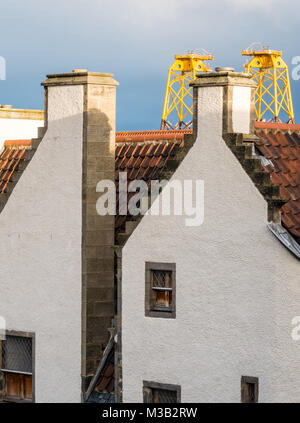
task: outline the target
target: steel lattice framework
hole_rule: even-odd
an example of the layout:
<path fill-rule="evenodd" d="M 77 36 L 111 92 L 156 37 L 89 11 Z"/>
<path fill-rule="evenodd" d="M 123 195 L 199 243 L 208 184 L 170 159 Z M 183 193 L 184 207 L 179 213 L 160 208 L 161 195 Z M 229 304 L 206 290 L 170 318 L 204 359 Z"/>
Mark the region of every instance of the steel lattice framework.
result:
<path fill-rule="evenodd" d="M 288 67 L 282 58 L 282 52 L 263 47 L 258 50 L 253 49 L 251 45 L 248 49 L 242 51 L 242 55 L 249 56 L 253 56 L 249 63 L 245 64 L 245 71 L 250 74 L 257 83 L 255 103 L 256 107 L 256 118 L 260 121 L 264 119 L 277 122 L 281 122 L 280 116 L 288 116 L 288 123 L 294 123 L 294 115 L 289 76 Z"/>
<path fill-rule="evenodd" d="M 193 97 L 192 88 L 188 85 L 196 78 L 196 74 L 200 72 L 209 72 L 211 70 L 205 61 L 210 60 L 214 60 L 213 56 L 206 53 L 199 55 L 194 53 L 190 53 L 185 55 L 175 55 L 175 61 L 169 69 L 168 74 L 161 125 L 161 130 L 167 130 L 186 129 L 192 127 L 193 105 Z"/>

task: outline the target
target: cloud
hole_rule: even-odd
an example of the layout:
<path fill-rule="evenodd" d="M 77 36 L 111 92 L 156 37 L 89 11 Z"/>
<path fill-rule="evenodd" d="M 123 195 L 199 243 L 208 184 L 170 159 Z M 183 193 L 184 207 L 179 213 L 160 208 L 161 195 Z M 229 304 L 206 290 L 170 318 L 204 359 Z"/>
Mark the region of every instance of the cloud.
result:
<path fill-rule="evenodd" d="M 180 14 L 180 10 L 182 7 L 182 0 L 151 0 L 151 2 L 138 0 L 128 0 L 126 7 L 129 11 L 131 16 L 135 16 L 144 18 L 142 23 L 158 20 L 159 21 L 171 21 L 179 18 Z"/>
<path fill-rule="evenodd" d="M 42 98 L 39 84 L 46 74 L 67 71 L 78 68 L 114 73 L 120 84 L 118 91 L 118 103 L 120 107 L 118 115 L 119 128 L 134 129 L 126 122 L 134 122 L 136 129 L 147 129 L 159 124 L 167 71 L 176 53 L 180 54 L 192 49 L 204 48 L 216 56 L 212 66 L 232 66 L 240 70 L 245 60 L 240 51 L 256 40 L 275 49 L 282 49 L 287 62 L 294 56 L 300 56 L 298 35 L 300 4 L 298 0 L 188 0 L 52 0 L 9 0 L 1 5 L 0 23 L 3 35 L 8 33 L 10 37 L 2 37 L 0 56 L 5 57 L 7 64 L 7 81 L 1 81 L 0 103 L 23 107 L 38 108 Z"/>
<path fill-rule="evenodd" d="M 252 10 L 250 9 L 255 9 L 259 11 L 264 11 L 269 10 L 278 3 L 278 0 L 226 0 L 229 6 L 233 7 L 237 9 L 243 10 L 247 9 Z"/>

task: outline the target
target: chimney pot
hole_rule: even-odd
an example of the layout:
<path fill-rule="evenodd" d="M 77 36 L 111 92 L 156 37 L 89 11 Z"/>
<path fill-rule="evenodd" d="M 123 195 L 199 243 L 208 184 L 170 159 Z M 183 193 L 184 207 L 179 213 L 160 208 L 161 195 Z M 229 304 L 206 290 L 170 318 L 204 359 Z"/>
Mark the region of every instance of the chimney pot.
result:
<path fill-rule="evenodd" d="M 234 72 L 234 68 L 232 67 L 216 67 L 215 70 L 217 72 Z"/>
<path fill-rule="evenodd" d="M 239 133 L 254 134 L 255 110 L 255 91 L 257 84 L 250 77 L 250 75 L 243 72 L 233 72 L 232 68 L 224 67 L 215 69 L 217 71 L 198 75 L 197 79 L 190 84 L 194 89 L 196 93 L 196 98 L 194 98 L 197 102 L 194 113 L 194 128 L 196 128 L 197 134 L 203 133 L 207 127 L 217 127 L 216 123 L 212 120 L 219 118 L 219 128 L 222 127 L 222 133 L 225 134 Z"/>
<path fill-rule="evenodd" d="M 87 71 L 87 69 L 75 69 L 71 71 L 74 73 L 86 73 Z"/>

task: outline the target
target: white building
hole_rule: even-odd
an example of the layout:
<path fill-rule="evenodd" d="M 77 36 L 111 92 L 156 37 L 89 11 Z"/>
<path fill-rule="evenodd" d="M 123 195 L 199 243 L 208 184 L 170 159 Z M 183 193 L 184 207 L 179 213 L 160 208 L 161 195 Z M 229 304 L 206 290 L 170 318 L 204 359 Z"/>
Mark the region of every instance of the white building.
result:
<path fill-rule="evenodd" d="M 6 337 L 1 346 L 0 394 L 4 401 L 69 402 L 81 402 L 108 341 L 114 312 L 114 216 L 102 217 L 96 213 L 96 184 L 100 178 L 114 178 L 115 98 L 116 84 L 111 74 L 95 73 L 82 70 L 66 74 L 50 75 L 43 84 L 45 88 L 45 128 L 39 139 L 7 141 L 0 157 L 0 279 L 0 314 L 6 325 Z"/>
<path fill-rule="evenodd" d="M 200 77 L 194 84 L 194 134 L 184 131 L 152 131 L 115 134 L 116 82 L 111 75 L 78 70 L 70 73 L 50 75 L 44 83 L 46 108 L 44 129 L 39 131 L 40 138 L 15 140 L 6 141 L 0 159 L 0 325 L 6 325 L 6 338 L 0 342 L 0 400 L 5 401 L 69 402 L 110 400 L 115 393 L 118 400 L 138 402 L 219 401 L 300 401 L 300 371 L 297 364 L 300 343 L 292 338 L 292 319 L 299 315 L 300 197 L 299 167 L 300 159 L 300 126 L 254 123 L 254 85 L 245 74 L 226 72 L 213 73 Z M 95 206 L 102 193 L 96 191 L 100 180 L 119 181 L 120 172 L 125 172 L 129 182 L 168 179 L 172 182 L 204 180 L 204 220 L 201 225 L 203 201 L 196 210 L 199 225 L 189 226 L 196 216 L 184 215 L 134 217 L 119 210 L 118 216 L 100 216 Z M 160 201 L 159 196 L 152 205 L 151 213 Z"/>
<path fill-rule="evenodd" d="M 43 126 L 44 120 L 44 115 L 43 111 L 38 110 L 20 109 L 14 109 L 10 106 L 2 105 L 0 107 L 0 152 L 3 148 L 5 140 L 27 139 L 36 138 L 38 135 L 38 128 Z"/>
<path fill-rule="evenodd" d="M 177 402 L 252 402 L 300 402 L 300 370 L 299 365 L 300 343 L 292 338 L 292 319 L 300 314 L 299 260 L 300 198 L 299 186 L 300 144 L 299 126 L 258 124 L 256 128 L 259 138 L 254 136 L 254 86 L 245 74 L 221 72 L 201 76 L 194 82 L 194 143 L 169 181 L 203 180 L 205 187 L 203 225 L 190 227 L 186 225 L 187 216 L 145 216 L 131 235 L 122 250 L 122 338 L 123 402 Z M 273 228 L 282 242 L 287 242 L 290 251 L 268 230 Z M 282 197 L 290 201 L 282 209 Z M 267 152 L 263 158 L 257 149 Z M 283 225 L 291 231 L 286 231 L 281 224 L 281 211 Z M 271 176 L 266 171 L 269 165 Z"/>

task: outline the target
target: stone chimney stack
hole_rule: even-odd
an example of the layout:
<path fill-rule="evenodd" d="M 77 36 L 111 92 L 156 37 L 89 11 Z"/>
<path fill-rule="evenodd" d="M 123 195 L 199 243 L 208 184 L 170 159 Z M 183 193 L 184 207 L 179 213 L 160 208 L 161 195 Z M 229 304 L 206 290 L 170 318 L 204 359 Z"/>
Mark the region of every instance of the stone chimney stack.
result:
<path fill-rule="evenodd" d="M 212 127 L 223 134 L 232 133 L 254 134 L 255 108 L 254 98 L 256 85 L 254 81 L 250 79 L 248 74 L 235 72 L 230 68 L 217 68 L 218 71 L 199 75 L 197 79 L 191 84 L 194 88 L 194 120 L 193 125 L 195 133 L 204 135 L 207 130 L 211 131 Z"/>
<path fill-rule="evenodd" d="M 81 143 L 82 167 L 77 170 L 74 186 L 81 184 L 81 196 L 78 200 L 78 212 L 82 214 L 81 271 L 80 302 L 82 315 L 81 326 L 81 363 L 82 391 L 85 392 L 91 378 L 96 370 L 109 337 L 108 330 L 111 326 L 114 315 L 114 216 L 98 216 L 96 209 L 96 202 L 99 196 L 96 191 L 96 184 L 103 179 L 109 179 L 114 181 L 115 167 L 115 125 L 116 103 L 116 88 L 118 84 L 113 78 L 113 74 L 90 72 L 83 70 L 75 70 L 71 73 L 48 75 L 46 81 L 42 83 L 45 89 L 45 126 L 57 142 L 57 148 L 64 149 L 66 140 L 70 137 L 68 128 L 78 126 L 78 139 L 71 142 Z M 72 161 L 72 151 L 69 151 L 70 159 Z M 68 219 L 68 210 L 66 210 L 66 219 Z M 68 301 L 68 297 L 61 300 Z"/>
<path fill-rule="evenodd" d="M 221 164 L 223 159 L 216 153 L 218 144 L 225 142 L 253 182 L 268 204 L 267 220 L 280 224 L 280 209 L 285 202 L 280 196 L 280 188 L 271 183 L 270 176 L 262 170 L 261 161 L 254 153 L 255 131 L 255 94 L 256 84 L 247 73 L 237 73 L 229 68 L 217 68 L 215 72 L 198 75 L 197 79 L 191 84 L 194 89 L 194 137 L 203 145 L 213 144 L 208 149 Z"/>

